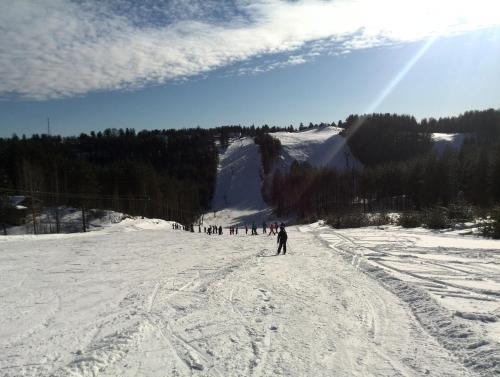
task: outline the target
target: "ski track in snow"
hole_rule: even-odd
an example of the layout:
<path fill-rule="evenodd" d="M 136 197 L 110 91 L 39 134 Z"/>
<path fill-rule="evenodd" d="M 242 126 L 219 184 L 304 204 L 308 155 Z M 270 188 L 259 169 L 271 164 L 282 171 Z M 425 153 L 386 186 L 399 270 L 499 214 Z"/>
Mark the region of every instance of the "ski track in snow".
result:
<path fill-rule="evenodd" d="M 33 238 L 5 237 L 0 243 L 1 276 L 6 288 L 0 292 L 3 301 L 0 323 L 0 376 L 7 376 L 276 376 L 471 376 L 455 356 L 429 335 L 415 318 L 409 306 L 367 274 L 361 257 L 353 264 L 340 249 L 332 249 L 323 236 L 326 230 L 312 226 L 290 227 L 289 234 L 292 250 L 285 256 L 274 256 L 275 238 L 266 236 L 216 236 L 172 230 L 167 223 L 135 220 L 91 234 Z M 25 280 L 19 286 L 18 275 Z"/>
<path fill-rule="evenodd" d="M 446 235 L 436 236 L 429 231 L 417 230 L 413 232 L 392 227 L 335 230 L 317 225 L 316 233 L 332 248 L 343 253 L 346 259 L 377 280 L 408 304 L 418 321 L 446 348 L 454 353 L 464 364 L 480 374 L 487 376 L 500 374 L 500 340 L 498 328 L 500 287 L 500 259 L 496 252 L 500 242 Z M 487 249 L 496 245 L 496 249 Z"/>

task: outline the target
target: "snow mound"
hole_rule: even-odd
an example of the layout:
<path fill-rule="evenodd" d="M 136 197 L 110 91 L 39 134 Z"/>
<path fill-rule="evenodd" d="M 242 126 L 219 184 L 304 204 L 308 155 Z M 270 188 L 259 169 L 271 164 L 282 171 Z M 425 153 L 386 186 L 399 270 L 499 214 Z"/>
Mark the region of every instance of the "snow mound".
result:
<path fill-rule="evenodd" d="M 134 230 L 142 230 L 155 229 L 168 228 L 168 229 L 172 228 L 172 224 L 175 223 L 171 221 L 167 221 L 160 219 L 153 219 L 138 217 L 127 217 L 119 224 L 121 228 L 124 228 Z"/>

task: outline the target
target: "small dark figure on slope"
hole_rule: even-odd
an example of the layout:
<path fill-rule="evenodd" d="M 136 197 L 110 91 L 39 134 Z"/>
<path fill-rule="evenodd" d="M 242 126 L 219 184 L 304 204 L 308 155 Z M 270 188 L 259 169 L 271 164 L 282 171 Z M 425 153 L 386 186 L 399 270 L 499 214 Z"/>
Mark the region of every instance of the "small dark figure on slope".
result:
<path fill-rule="evenodd" d="M 280 231 L 278 233 L 277 240 L 278 246 L 277 254 L 278 256 L 283 248 L 283 255 L 287 254 L 286 253 L 287 233 L 286 233 L 284 224 L 282 223 L 280 227 Z"/>

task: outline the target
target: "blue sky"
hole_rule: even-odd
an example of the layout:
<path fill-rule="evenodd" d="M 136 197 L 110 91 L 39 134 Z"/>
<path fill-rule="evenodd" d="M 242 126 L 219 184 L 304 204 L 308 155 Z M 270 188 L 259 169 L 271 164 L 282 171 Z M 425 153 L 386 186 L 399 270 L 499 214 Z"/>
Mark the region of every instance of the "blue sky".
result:
<path fill-rule="evenodd" d="M 185 0 L 130 2 L 122 0 L 71 2 L 59 0 L 47 0 L 43 7 L 36 2 L 15 1 L 0 3 L 0 130 L 0 135 L 44 133 L 49 115 L 53 133 L 70 135 L 113 127 L 142 129 L 192 127 L 210 127 L 228 124 L 284 125 L 314 122 L 335 122 L 352 113 L 391 112 L 412 114 L 418 118 L 454 115 L 470 109 L 500 108 L 500 6 L 494 1 L 434 1 L 356 0 L 323 1 L 235 0 L 226 2 Z"/>

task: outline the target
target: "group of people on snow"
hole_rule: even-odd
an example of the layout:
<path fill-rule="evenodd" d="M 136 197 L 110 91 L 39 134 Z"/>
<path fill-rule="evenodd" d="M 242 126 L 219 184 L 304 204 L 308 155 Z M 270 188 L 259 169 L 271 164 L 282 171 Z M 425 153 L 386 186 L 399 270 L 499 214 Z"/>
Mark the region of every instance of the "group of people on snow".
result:
<path fill-rule="evenodd" d="M 283 255 L 286 254 L 287 234 L 285 228 L 285 224 L 281 223 L 279 227 L 277 222 L 269 224 L 269 235 L 277 235 L 277 242 L 278 246 L 277 255 L 279 255 L 283 250 Z M 202 231 L 206 234 L 211 235 L 223 235 L 223 230 L 222 226 L 211 225 L 209 226 L 204 226 Z M 182 229 L 186 231 L 194 232 L 194 224 L 188 225 L 182 225 L 175 222 L 171 224 L 173 229 Z M 238 226 L 229 226 L 229 235 L 238 235 Z M 257 226 L 254 220 L 251 225 L 251 235 L 257 235 Z M 267 223 L 264 221 L 262 224 L 262 234 L 267 234 Z M 245 225 L 245 234 L 248 234 L 248 225 Z M 201 233 L 201 223 L 198 226 L 198 232 Z"/>
<path fill-rule="evenodd" d="M 211 225 L 207 227 L 205 225 L 204 229 L 204 233 L 208 234 L 209 235 L 222 235 L 223 233 L 223 231 L 222 226 Z M 201 224 L 199 227 L 199 231 L 201 234 Z"/>

